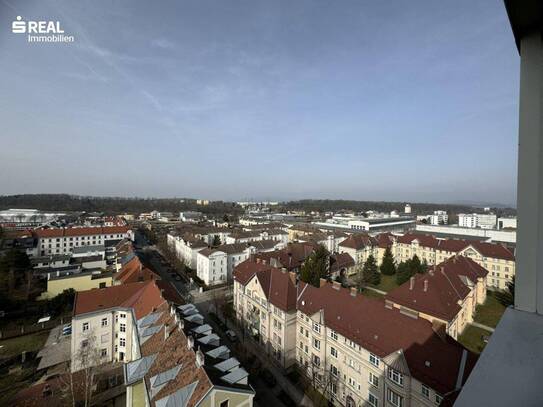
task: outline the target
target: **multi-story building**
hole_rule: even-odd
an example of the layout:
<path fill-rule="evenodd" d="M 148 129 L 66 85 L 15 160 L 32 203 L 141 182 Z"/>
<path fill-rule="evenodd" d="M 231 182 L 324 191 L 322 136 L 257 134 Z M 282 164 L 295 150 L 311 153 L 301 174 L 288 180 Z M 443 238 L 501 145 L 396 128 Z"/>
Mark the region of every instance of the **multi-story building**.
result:
<path fill-rule="evenodd" d="M 279 269 L 271 266 L 264 261 L 257 260 L 247 260 L 237 266 L 234 272 L 234 307 L 237 319 L 241 326 L 262 345 L 268 355 L 281 366 L 286 368 L 295 363 L 296 329 L 296 274 L 285 269 Z"/>
<path fill-rule="evenodd" d="M 255 252 L 255 248 L 246 244 L 239 243 L 222 245 L 215 248 L 204 248 L 197 253 L 197 276 L 208 285 L 214 285 L 224 283 L 230 280 L 235 266 L 249 258 L 250 255 Z"/>
<path fill-rule="evenodd" d="M 448 215 L 446 211 L 438 210 L 437 210 L 429 217 L 430 221 L 430 224 L 435 225 L 441 225 L 448 224 Z"/>
<path fill-rule="evenodd" d="M 431 267 L 426 274 L 416 274 L 408 281 L 391 291 L 385 296 L 386 304 L 399 309 L 401 313 L 411 316 L 428 319 L 430 322 L 440 324 L 445 328 L 447 334 L 456 339 L 463 331 L 467 325 L 473 321 L 477 305 L 484 303 L 486 296 L 486 280 L 488 271 L 471 259 L 461 256 L 454 256 L 438 265 Z"/>
<path fill-rule="evenodd" d="M 170 302 L 165 302 L 148 314 L 137 320 L 135 324 L 138 332 L 136 345 L 132 349 L 131 361 L 124 365 L 124 375 L 126 387 L 126 407 L 154 406 L 159 407 L 178 406 L 227 407 L 231 406 L 252 407 L 255 392 L 248 380 L 248 373 L 231 353 L 229 348 L 223 344 L 193 304 L 177 305 Z"/>
<path fill-rule="evenodd" d="M 311 242 L 322 245 L 327 249 L 329 253 L 335 253 L 339 252 L 339 247 L 340 243 L 347 239 L 348 235 L 340 231 L 332 231 L 330 232 L 321 232 L 303 235 L 298 237 L 297 240 L 301 242 Z"/>
<path fill-rule="evenodd" d="M 44 229 L 35 230 L 33 233 L 37 240 L 37 251 L 39 256 L 45 256 L 53 254 L 64 254 L 71 253 L 74 248 L 87 245 L 104 245 L 109 241 L 121 240 L 127 238 L 133 240 L 134 236 L 132 230 L 128 227 L 123 227 L 115 226 L 113 227 L 83 227 Z"/>
<path fill-rule="evenodd" d="M 376 258 L 376 252 L 375 248 L 378 246 L 377 241 L 374 237 L 368 235 L 368 234 L 357 233 L 351 235 L 339 244 L 339 253 L 348 253 L 354 260 L 356 264 L 363 264 L 371 254 Z"/>
<path fill-rule="evenodd" d="M 137 345 L 138 337 L 137 327 L 135 321 L 150 313 L 157 308 L 169 298 L 173 300 L 180 301 L 179 297 L 170 284 L 162 281 L 150 281 L 146 282 L 138 282 L 79 292 L 76 293 L 72 323 L 71 352 L 71 371 L 75 372 L 85 368 L 111 362 L 127 362 L 133 359 L 133 347 Z"/>
<path fill-rule="evenodd" d="M 409 233 L 399 237 L 394 242 L 392 251 L 396 262 L 399 263 L 410 259 L 416 255 L 430 265 L 434 265 L 443 262 L 454 255 L 459 254 L 470 258 L 489 271 L 487 282 L 487 287 L 495 289 L 505 289 L 507 282 L 511 281 L 515 273 L 515 257 L 513 251 L 502 244 L 454 239 L 438 239 L 430 235 Z"/>
<path fill-rule="evenodd" d="M 175 252 L 178 258 L 182 260 L 184 264 L 194 270 L 197 268 L 197 256 L 198 252 L 208 247 L 208 243 L 189 234 L 181 236 L 173 232 L 167 233 L 167 243 Z"/>
<path fill-rule="evenodd" d="M 280 229 L 269 229 L 271 230 L 239 231 L 235 231 L 230 234 L 225 238 L 226 244 L 241 243 L 247 243 L 254 242 L 262 240 L 273 240 L 284 243 L 284 244 L 288 243 L 288 233 Z"/>
<path fill-rule="evenodd" d="M 369 406 L 378 407 L 437 406 L 445 399 L 452 401 L 467 379 L 476 361 L 476 356 L 464 348 L 452 338 L 435 331 L 430 321 L 411 315 L 405 315 L 398 309 L 392 306 L 386 306 L 383 300 L 368 298 L 357 294 L 355 289 L 342 289 L 339 283 L 332 284 L 323 282 L 320 288 L 300 283 L 297 305 L 298 312 L 297 325 L 297 361 L 306 375 L 315 387 L 327 397 L 331 404 L 339 406 Z"/>
<path fill-rule="evenodd" d="M 495 229 L 497 222 L 497 217 L 495 214 L 489 213 L 480 214 L 476 213 L 470 214 L 459 214 L 458 216 L 459 226 L 462 227 L 474 228 L 491 229 Z"/>

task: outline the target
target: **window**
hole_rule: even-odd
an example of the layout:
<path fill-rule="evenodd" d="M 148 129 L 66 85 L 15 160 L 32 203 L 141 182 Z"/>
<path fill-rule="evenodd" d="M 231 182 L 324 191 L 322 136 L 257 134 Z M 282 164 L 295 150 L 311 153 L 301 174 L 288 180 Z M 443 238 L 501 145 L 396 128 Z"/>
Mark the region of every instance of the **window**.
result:
<path fill-rule="evenodd" d="M 393 406 L 398 407 L 403 407 L 403 398 L 399 395 L 390 389 L 388 389 L 387 394 L 387 398 L 388 400 Z"/>
<path fill-rule="evenodd" d="M 388 368 L 388 378 L 392 381 L 400 386 L 403 386 L 403 375 L 397 371 L 391 368 Z"/>
<path fill-rule="evenodd" d="M 368 401 L 369 405 L 373 407 L 377 407 L 378 405 L 378 398 L 371 393 L 369 393 L 368 396 Z"/>
<path fill-rule="evenodd" d="M 330 333 L 330 336 L 332 339 L 337 341 L 338 340 L 338 336 L 336 332 L 332 330 Z"/>
<path fill-rule="evenodd" d="M 319 324 L 315 322 L 313 324 L 313 330 L 318 333 L 322 332 L 321 331 L 321 328 Z"/>
<path fill-rule="evenodd" d="M 333 376 L 338 377 L 338 371 L 337 367 L 331 364 L 330 367 L 330 371 Z"/>
<path fill-rule="evenodd" d="M 355 389 L 357 388 L 357 384 L 355 380 L 351 377 L 350 378 L 349 376 L 348 381 L 349 386 L 350 386 Z"/>
<path fill-rule="evenodd" d="M 84 322 L 86 323 L 83 323 L 82 328 L 83 332 L 85 332 L 89 330 L 90 326 L 88 322 Z"/>
<path fill-rule="evenodd" d="M 120 325 L 120 332 L 126 332 L 126 324 L 122 323 Z"/>
<path fill-rule="evenodd" d="M 105 282 L 101 282 L 100 284 L 99 282 L 99 288 L 105 288 L 106 287 L 106 283 Z"/>
<path fill-rule="evenodd" d="M 319 350 L 320 350 L 320 342 L 319 340 L 314 338 L 313 340 L 313 344 L 314 348 L 315 348 Z"/>
<path fill-rule="evenodd" d="M 126 318 L 126 314 L 125 313 L 121 313 L 120 316 L 120 318 Z"/>
<path fill-rule="evenodd" d="M 101 322 L 101 326 L 104 327 L 106 327 L 108 324 L 108 319 L 106 318 L 102 318 Z"/>
<path fill-rule="evenodd" d="M 443 399 L 443 397 L 441 395 L 437 394 L 435 394 L 435 402 L 437 405 L 441 404 L 441 403 Z"/>
<path fill-rule="evenodd" d="M 422 384 L 422 389 L 421 391 L 424 398 L 429 399 L 430 397 L 430 393 L 429 389 L 426 385 Z"/>
<path fill-rule="evenodd" d="M 88 340 L 86 339 L 82 341 L 81 342 L 81 348 L 86 348 L 88 345 Z"/>
<path fill-rule="evenodd" d="M 374 374 L 370 372 L 369 375 L 369 383 L 373 385 L 374 386 L 378 387 L 379 385 L 379 381 L 378 377 Z"/>
<path fill-rule="evenodd" d="M 220 407 L 229 407 L 229 400 L 225 400 L 220 403 Z"/>
<path fill-rule="evenodd" d="M 331 346 L 330 352 L 332 356 L 336 358 L 338 357 L 338 353 L 336 348 L 332 347 Z"/>
<path fill-rule="evenodd" d="M 102 348 L 101 351 L 101 357 L 107 357 L 107 348 Z"/>
<path fill-rule="evenodd" d="M 370 363 L 377 367 L 379 367 L 379 358 L 375 355 L 372 353 L 370 353 L 369 358 Z"/>
<path fill-rule="evenodd" d="M 126 342 L 125 338 L 120 338 L 119 341 L 119 346 L 124 347 L 126 346 Z"/>
<path fill-rule="evenodd" d="M 320 358 L 318 356 L 314 355 L 313 356 L 313 364 L 316 366 L 320 366 Z"/>
<path fill-rule="evenodd" d="M 331 391 L 333 395 L 337 395 L 337 384 L 335 383 L 331 383 Z"/>

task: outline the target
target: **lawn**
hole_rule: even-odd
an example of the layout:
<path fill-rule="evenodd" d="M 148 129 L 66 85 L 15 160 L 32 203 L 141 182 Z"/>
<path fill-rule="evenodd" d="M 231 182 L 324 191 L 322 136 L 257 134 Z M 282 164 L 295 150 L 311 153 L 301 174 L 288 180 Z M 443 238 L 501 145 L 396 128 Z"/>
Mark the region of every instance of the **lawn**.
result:
<path fill-rule="evenodd" d="M 460 343 L 470 350 L 476 353 L 481 353 L 485 346 L 486 345 L 483 340 L 483 336 L 489 336 L 492 334 L 490 332 L 480 328 L 470 325 L 468 325 L 462 334 L 458 339 Z"/>
<path fill-rule="evenodd" d="M 373 298 L 378 298 L 380 299 L 384 297 L 384 295 L 370 289 L 366 288 L 361 293 L 362 296 Z"/>
<path fill-rule="evenodd" d="M 45 343 L 49 334 L 49 330 L 36 333 L 22 336 L 8 339 L 4 340 L 0 340 L 0 357 L 4 357 L 17 355 L 24 351 L 36 351 L 41 349 Z"/>
<path fill-rule="evenodd" d="M 388 276 L 390 275 L 385 275 L 381 274 L 381 281 L 379 285 L 372 285 L 372 287 L 376 288 L 383 291 L 388 292 L 397 287 L 399 286 L 396 282 L 396 275 Z"/>
<path fill-rule="evenodd" d="M 492 327 L 496 327 L 504 312 L 505 308 L 496 298 L 493 292 L 487 290 L 487 297 L 485 303 L 477 306 L 476 313 L 474 320 L 479 323 L 485 325 Z"/>

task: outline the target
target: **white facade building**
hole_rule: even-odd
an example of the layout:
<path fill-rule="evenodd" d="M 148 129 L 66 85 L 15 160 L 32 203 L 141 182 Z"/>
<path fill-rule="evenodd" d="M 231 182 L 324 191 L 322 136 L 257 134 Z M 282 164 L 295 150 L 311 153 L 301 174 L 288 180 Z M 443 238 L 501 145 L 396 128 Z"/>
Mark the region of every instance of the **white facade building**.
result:
<path fill-rule="evenodd" d="M 515 217 L 502 217 L 498 218 L 498 225 L 497 225 L 499 230 L 506 228 L 509 229 L 517 229 L 517 218 Z"/>
<path fill-rule="evenodd" d="M 255 252 L 255 248 L 244 244 L 227 244 L 212 248 L 206 248 L 198 252 L 197 257 L 197 276 L 207 285 L 213 285 L 225 283 L 231 279 L 233 270 L 235 266 L 249 258 L 250 255 Z"/>
<path fill-rule="evenodd" d="M 433 215 L 430 216 L 430 224 L 435 225 L 439 225 L 448 224 L 448 215 L 446 211 L 438 210 L 439 211 L 434 211 Z"/>
<path fill-rule="evenodd" d="M 471 214 L 458 214 L 460 228 L 461 227 L 474 228 L 489 229 L 496 229 L 497 215 L 489 213 L 481 214 L 473 213 Z"/>

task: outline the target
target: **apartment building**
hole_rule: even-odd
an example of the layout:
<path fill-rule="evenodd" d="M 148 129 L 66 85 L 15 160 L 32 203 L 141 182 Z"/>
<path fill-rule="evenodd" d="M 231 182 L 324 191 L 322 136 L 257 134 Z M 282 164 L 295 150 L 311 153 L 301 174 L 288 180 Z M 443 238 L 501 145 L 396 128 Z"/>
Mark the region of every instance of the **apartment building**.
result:
<path fill-rule="evenodd" d="M 37 251 L 39 256 L 46 256 L 54 254 L 67 254 L 72 252 L 75 247 L 88 246 L 105 245 L 107 241 L 121 240 L 126 238 L 132 240 L 134 237 L 133 232 L 129 227 L 121 226 L 113 226 L 111 227 L 81 227 L 48 229 L 41 229 L 33 231 L 34 236 L 37 240 Z"/>
<path fill-rule="evenodd" d="M 405 315 L 426 319 L 435 324 L 439 324 L 445 328 L 446 333 L 455 339 L 461 334 L 467 325 L 473 321 L 477 305 L 483 304 L 486 298 L 486 280 L 488 271 L 473 260 L 463 256 L 458 255 L 452 257 L 436 266 L 431 267 L 426 274 L 416 274 L 407 282 L 389 292 L 385 297 L 387 306 L 392 306 L 399 309 Z"/>
<path fill-rule="evenodd" d="M 150 313 L 168 300 L 179 302 L 180 298 L 177 293 L 169 283 L 160 281 L 150 281 L 146 282 L 138 282 L 79 292 L 76 293 L 72 321 L 71 354 L 71 371 L 75 372 L 88 367 L 113 362 L 127 362 L 131 360 L 134 354 L 133 348 L 137 345 L 137 331 L 135 321 Z"/>
<path fill-rule="evenodd" d="M 287 368 L 296 363 L 296 299 L 297 295 L 296 280 L 296 274 L 285 269 L 279 269 L 271 266 L 264 261 L 249 259 L 238 265 L 234 271 L 234 306 L 237 320 L 254 339 L 260 343 L 267 354 L 282 367 Z"/>
<path fill-rule="evenodd" d="M 354 260 L 356 264 L 363 264 L 371 254 L 376 258 L 376 251 L 375 249 L 378 244 L 377 240 L 373 237 L 367 234 L 359 233 L 351 235 L 339 244 L 339 253 L 348 253 Z"/>
<path fill-rule="evenodd" d="M 252 407 L 255 392 L 247 380 L 249 375 L 236 358 L 232 356 L 228 347 L 223 344 L 193 304 L 178 305 L 170 302 L 161 305 L 135 322 L 138 331 L 137 344 L 133 349 L 130 362 L 124 364 L 124 375 L 126 387 L 126 407 L 150 406 L 155 407 L 184 406 L 227 407 L 231 406 Z"/>
<path fill-rule="evenodd" d="M 259 260 L 277 268 L 286 268 L 288 271 L 299 272 L 306 259 L 315 251 L 318 245 L 312 242 L 297 242 L 293 243 L 289 243 L 284 249 L 267 252 L 263 252 L 254 254 L 254 259 Z"/>
<path fill-rule="evenodd" d="M 342 289 L 339 283 L 330 284 L 323 281 L 320 288 L 300 283 L 297 304 L 297 361 L 306 375 L 334 406 L 366 406 L 379 407 L 438 406 L 445 400 L 452 402 L 464 384 L 475 364 L 477 357 L 451 338 L 434 330 L 431 322 L 423 318 L 405 315 L 393 306 L 386 307 L 383 300 L 368 298 L 357 294 L 355 290 Z"/>
<path fill-rule="evenodd" d="M 424 260 L 430 265 L 434 265 L 440 263 L 457 254 L 470 258 L 489 271 L 487 282 L 487 286 L 492 289 L 505 289 L 507 282 L 511 281 L 515 273 L 515 257 L 513 251 L 504 245 L 496 243 L 492 243 L 457 239 L 438 239 L 430 235 L 409 233 L 399 237 L 394 241 L 392 252 L 397 263 L 411 259 L 415 255 Z"/>
<path fill-rule="evenodd" d="M 303 242 L 311 242 L 316 244 L 323 245 L 327 249 L 329 253 L 337 253 L 339 250 L 339 244 L 348 238 L 348 234 L 341 232 L 333 232 L 321 232 L 309 234 L 306 234 L 297 238 L 298 241 Z"/>
<path fill-rule="evenodd" d="M 173 232 L 167 233 L 167 243 L 175 252 L 178 258 L 182 260 L 184 264 L 194 270 L 197 268 L 197 256 L 198 252 L 208 247 L 208 243 L 189 234 L 179 235 Z"/>
<path fill-rule="evenodd" d="M 255 252 L 255 248 L 246 244 L 235 243 L 222 245 L 215 248 L 204 248 L 197 253 L 197 276 L 207 285 L 213 285 L 225 283 L 232 278 L 232 274 L 235 266 L 249 258 L 250 255 Z"/>
<path fill-rule="evenodd" d="M 490 229 L 495 229 L 497 224 L 497 215 L 490 213 L 481 214 L 475 213 L 470 214 L 458 214 L 459 227 Z"/>
<path fill-rule="evenodd" d="M 429 217 L 431 226 L 432 225 L 441 225 L 448 224 L 448 215 L 446 211 L 438 210 L 433 212 L 433 214 Z"/>
<path fill-rule="evenodd" d="M 230 234 L 225 238 L 226 244 L 241 243 L 248 243 L 255 242 L 263 240 L 272 240 L 284 243 L 284 244 L 288 243 L 288 233 L 280 229 L 271 229 L 269 230 L 260 230 L 246 231 L 238 230 L 240 231 L 235 231 Z"/>

